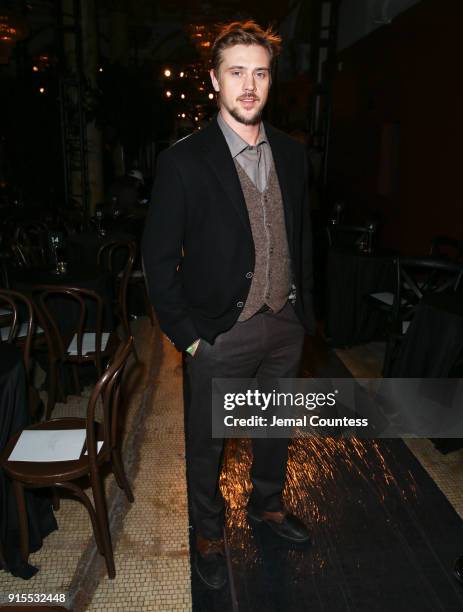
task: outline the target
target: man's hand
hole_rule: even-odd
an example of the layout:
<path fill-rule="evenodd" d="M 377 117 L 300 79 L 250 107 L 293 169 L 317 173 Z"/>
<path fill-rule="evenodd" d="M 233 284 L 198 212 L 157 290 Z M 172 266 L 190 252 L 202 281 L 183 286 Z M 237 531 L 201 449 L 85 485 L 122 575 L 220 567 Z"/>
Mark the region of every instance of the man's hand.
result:
<path fill-rule="evenodd" d="M 186 350 L 191 356 L 194 356 L 198 347 L 200 342 L 200 338 L 199 338 L 193 342 Z"/>

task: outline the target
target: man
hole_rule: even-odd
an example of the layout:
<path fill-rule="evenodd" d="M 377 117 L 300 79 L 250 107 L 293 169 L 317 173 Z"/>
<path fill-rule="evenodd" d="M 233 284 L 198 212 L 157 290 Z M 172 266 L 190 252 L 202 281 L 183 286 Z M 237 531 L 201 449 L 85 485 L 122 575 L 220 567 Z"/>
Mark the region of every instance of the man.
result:
<path fill-rule="evenodd" d="M 107 197 L 111 214 L 115 214 L 115 210 L 120 212 L 117 214 L 128 213 L 138 205 L 141 190 L 144 184 L 144 179 L 142 174 L 138 169 L 133 169 L 125 175 L 117 178 L 110 186 Z"/>
<path fill-rule="evenodd" d="M 314 324 L 311 297 L 312 276 L 307 167 L 303 146 L 261 120 L 270 88 L 272 63 L 279 50 L 280 38 L 251 22 L 226 25 L 213 45 L 211 77 L 221 110 L 208 127 L 180 141 L 159 156 L 158 168 L 143 241 L 143 257 L 150 293 L 161 327 L 179 351 L 186 351 L 186 366 L 191 400 L 188 412 L 187 453 L 191 505 L 196 531 L 196 568 L 202 580 L 211 588 L 221 588 L 226 582 L 226 567 L 223 552 L 223 502 L 218 485 L 224 441 L 211 438 L 211 379 L 215 377 L 272 379 L 297 376 L 305 331 L 313 334 Z M 248 517 L 267 524 L 280 536 L 299 543 L 310 539 L 306 526 L 285 510 L 281 497 L 285 482 L 288 441 L 275 439 L 253 440 L 252 493 L 248 508 Z"/>

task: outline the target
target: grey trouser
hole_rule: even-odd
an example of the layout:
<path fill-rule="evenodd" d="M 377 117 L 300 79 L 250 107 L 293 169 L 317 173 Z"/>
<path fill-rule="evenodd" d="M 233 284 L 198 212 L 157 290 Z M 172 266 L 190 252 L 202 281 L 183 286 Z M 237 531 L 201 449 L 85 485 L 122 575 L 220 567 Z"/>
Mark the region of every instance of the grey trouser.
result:
<path fill-rule="evenodd" d="M 304 330 L 295 313 L 292 304 L 288 303 L 278 314 L 270 311 L 257 314 L 247 321 L 237 323 L 229 330 L 217 336 L 213 346 L 202 339 L 195 355 L 186 357 L 186 365 L 189 402 L 187 409 L 187 458 L 190 499 L 195 527 L 207 539 L 216 539 L 222 537 L 223 521 L 223 499 L 218 486 L 223 452 L 223 439 L 211 437 L 211 378 L 256 378 L 263 381 L 276 378 L 297 377 L 302 353 Z M 253 486 L 251 502 L 258 510 L 278 511 L 282 508 L 281 494 L 285 485 L 288 439 L 255 438 L 253 442 L 253 461 L 250 475 Z"/>

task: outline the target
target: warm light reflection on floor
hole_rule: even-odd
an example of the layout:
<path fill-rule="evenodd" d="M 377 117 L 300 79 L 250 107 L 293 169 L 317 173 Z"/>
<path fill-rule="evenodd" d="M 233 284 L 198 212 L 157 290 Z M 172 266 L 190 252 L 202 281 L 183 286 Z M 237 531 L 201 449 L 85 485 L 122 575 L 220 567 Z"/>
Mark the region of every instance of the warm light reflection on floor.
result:
<path fill-rule="evenodd" d="M 362 504 L 361 496 L 356 489 L 355 482 L 363 487 L 367 486 L 370 492 L 380 504 L 384 501 L 388 487 L 394 487 L 403 502 L 416 496 L 416 485 L 412 475 L 408 473 L 407 488 L 400 487 L 388 465 L 388 449 L 379 441 L 372 440 L 302 437 L 293 440 L 290 444 L 286 486 L 284 496 L 286 506 L 316 531 L 323 531 L 323 538 L 335 536 L 337 529 L 342 529 L 344 512 L 352 512 L 352 505 Z M 220 485 L 227 507 L 227 535 L 230 546 L 248 567 L 261 562 L 256 540 L 252 535 L 252 527 L 248 522 L 245 508 L 251 489 L 249 474 L 252 453 L 250 440 L 228 440 L 226 447 Z M 314 551 L 311 562 L 320 568 L 324 565 L 325 559 Z M 305 554 L 297 550 L 288 550 L 287 554 L 296 556 Z"/>

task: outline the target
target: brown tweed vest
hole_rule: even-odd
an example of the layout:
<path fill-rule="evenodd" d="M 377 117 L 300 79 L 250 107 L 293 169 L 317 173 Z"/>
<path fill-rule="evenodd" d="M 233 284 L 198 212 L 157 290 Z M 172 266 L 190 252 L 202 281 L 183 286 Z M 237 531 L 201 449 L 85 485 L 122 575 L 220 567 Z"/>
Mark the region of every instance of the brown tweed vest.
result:
<path fill-rule="evenodd" d="M 273 163 L 270 170 L 266 189 L 261 194 L 236 159 L 235 163 L 247 207 L 255 250 L 255 266 L 249 293 L 241 314 L 237 320 L 242 321 L 250 319 L 265 303 L 275 312 L 279 312 L 287 302 L 291 283 L 290 260 L 286 231 L 282 198 L 277 175 Z"/>

